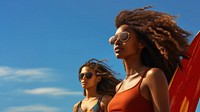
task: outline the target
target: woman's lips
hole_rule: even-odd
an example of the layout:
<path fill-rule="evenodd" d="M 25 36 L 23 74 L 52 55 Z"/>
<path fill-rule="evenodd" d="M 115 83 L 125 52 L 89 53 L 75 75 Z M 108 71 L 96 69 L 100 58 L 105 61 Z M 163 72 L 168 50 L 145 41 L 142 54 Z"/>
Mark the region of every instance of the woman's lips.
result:
<path fill-rule="evenodd" d="M 118 46 L 114 48 L 115 53 L 118 53 L 123 49 L 121 48 Z"/>
<path fill-rule="evenodd" d="M 88 82 L 85 81 L 80 82 L 83 84 L 81 85 L 84 85 Z"/>

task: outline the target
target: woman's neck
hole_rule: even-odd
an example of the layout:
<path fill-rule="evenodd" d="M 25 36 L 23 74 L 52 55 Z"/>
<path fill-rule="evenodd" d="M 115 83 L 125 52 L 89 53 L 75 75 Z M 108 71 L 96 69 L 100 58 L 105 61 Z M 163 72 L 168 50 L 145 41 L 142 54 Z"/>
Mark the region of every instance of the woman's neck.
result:
<path fill-rule="evenodd" d="M 94 90 L 90 90 L 86 89 L 86 99 L 95 98 L 93 97 L 98 97 L 101 96 L 97 93 L 96 89 Z"/>
<path fill-rule="evenodd" d="M 124 65 L 126 72 L 127 75 L 133 74 L 138 72 L 142 69 L 141 68 L 145 67 L 144 66 L 140 60 L 138 59 L 125 59 L 127 60 L 123 60 Z"/>

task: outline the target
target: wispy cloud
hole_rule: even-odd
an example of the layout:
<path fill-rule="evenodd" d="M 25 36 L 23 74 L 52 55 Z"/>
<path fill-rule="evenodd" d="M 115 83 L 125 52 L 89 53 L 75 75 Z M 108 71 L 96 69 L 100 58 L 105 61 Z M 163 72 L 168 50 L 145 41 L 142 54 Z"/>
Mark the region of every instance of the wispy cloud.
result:
<path fill-rule="evenodd" d="M 44 105 L 30 105 L 28 106 L 14 107 L 10 107 L 5 110 L 5 112 L 59 112 L 59 108 L 46 106 Z"/>
<path fill-rule="evenodd" d="M 22 91 L 27 94 L 42 95 L 48 95 L 55 96 L 70 95 L 83 95 L 83 92 L 81 91 L 82 92 L 78 91 L 68 91 L 64 89 L 60 88 L 46 87 L 45 88 L 41 88 L 29 89 Z"/>
<path fill-rule="evenodd" d="M 0 79 L 7 80 L 23 81 L 31 81 L 40 79 L 42 80 L 46 80 L 47 78 L 48 77 L 49 77 L 51 73 L 51 69 L 47 68 L 37 68 L 27 69 L 23 69 L 13 68 L 5 66 L 0 66 Z"/>

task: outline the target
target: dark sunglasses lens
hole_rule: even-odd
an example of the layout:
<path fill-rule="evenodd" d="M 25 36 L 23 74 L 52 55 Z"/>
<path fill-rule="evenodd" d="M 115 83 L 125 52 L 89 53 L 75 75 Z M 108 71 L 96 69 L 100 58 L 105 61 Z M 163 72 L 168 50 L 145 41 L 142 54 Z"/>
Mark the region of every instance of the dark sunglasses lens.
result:
<path fill-rule="evenodd" d="M 123 42 L 126 42 L 128 39 L 128 32 L 124 32 L 119 35 L 120 36 L 120 40 Z"/>
<path fill-rule="evenodd" d="M 92 77 L 92 73 L 90 72 L 86 73 L 80 73 L 79 75 L 79 79 L 82 79 L 84 76 L 84 74 L 87 79 L 91 79 Z"/>
<path fill-rule="evenodd" d="M 79 74 L 79 79 L 82 79 L 84 75 L 84 73 L 80 73 L 82 74 Z"/>
<path fill-rule="evenodd" d="M 91 79 L 92 78 L 92 74 L 93 73 L 89 72 L 85 74 L 87 79 Z"/>
<path fill-rule="evenodd" d="M 116 36 L 112 36 L 111 38 L 110 36 L 109 42 L 112 46 L 116 40 Z"/>

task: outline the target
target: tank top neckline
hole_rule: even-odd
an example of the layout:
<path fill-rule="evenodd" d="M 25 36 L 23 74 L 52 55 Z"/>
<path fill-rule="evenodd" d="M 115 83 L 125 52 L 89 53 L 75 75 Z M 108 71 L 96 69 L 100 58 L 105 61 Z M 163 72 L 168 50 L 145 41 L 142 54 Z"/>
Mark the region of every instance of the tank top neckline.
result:
<path fill-rule="evenodd" d="M 119 94 L 123 93 L 132 89 L 133 88 L 134 88 L 141 84 L 142 81 L 145 75 L 150 68 L 146 68 L 144 71 L 144 72 L 141 76 L 141 77 L 137 83 L 137 84 L 134 85 L 134 86 L 127 89 L 123 91 L 119 92 L 118 92 L 121 87 L 123 83 L 123 80 L 121 83 L 117 91 L 116 95 Z"/>

